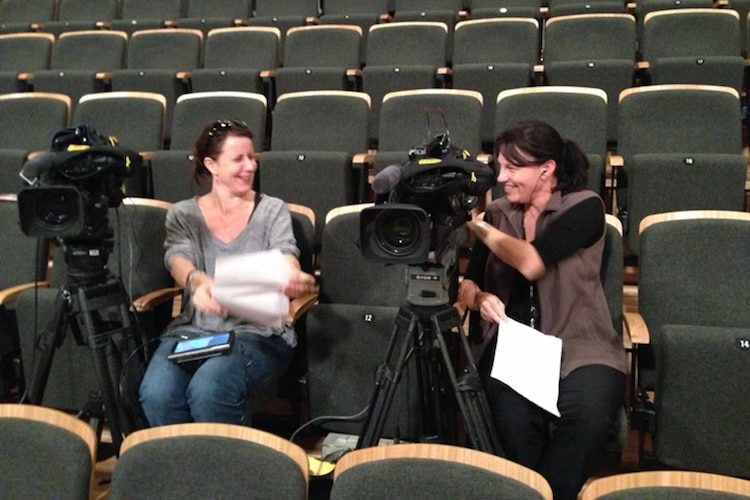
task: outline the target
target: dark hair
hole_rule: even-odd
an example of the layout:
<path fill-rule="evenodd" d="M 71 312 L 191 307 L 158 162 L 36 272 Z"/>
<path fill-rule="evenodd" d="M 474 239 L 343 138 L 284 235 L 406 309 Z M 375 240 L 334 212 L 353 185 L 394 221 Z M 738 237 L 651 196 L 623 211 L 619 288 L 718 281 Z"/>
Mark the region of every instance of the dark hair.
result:
<path fill-rule="evenodd" d="M 245 122 L 234 120 L 220 119 L 206 126 L 195 141 L 193 151 L 193 177 L 196 182 L 200 184 L 204 179 L 211 179 L 211 174 L 204 164 L 204 158 L 209 157 L 216 160 L 221 152 L 225 141 L 228 136 L 248 137 L 251 141 L 254 137 Z"/>
<path fill-rule="evenodd" d="M 497 154 L 502 154 L 510 163 L 518 165 L 540 165 L 549 160 L 555 160 L 557 166 L 554 172 L 558 182 L 555 190 L 559 190 L 564 194 L 585 189 L 588 185 L 588 171 L 589 163 L 587 157 L 575 142 L 562 138 L 558 131 L 548 124 L 540 120 L 527 120 L 514 123 L 500 134 L 496 140 L 495 147 Z"/>

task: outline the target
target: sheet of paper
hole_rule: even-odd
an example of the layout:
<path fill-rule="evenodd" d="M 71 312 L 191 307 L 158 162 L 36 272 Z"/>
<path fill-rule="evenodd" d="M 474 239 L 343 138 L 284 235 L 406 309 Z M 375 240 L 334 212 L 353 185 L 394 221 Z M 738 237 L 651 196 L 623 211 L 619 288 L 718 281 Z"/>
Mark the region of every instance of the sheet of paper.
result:
<path fill-rule="evenodd" d="M 232 314 L 256 323 L 280 328 L 287 318 L 289 307 L 289 299 L 281 291 L 282 286 L 289 280 L 292 270 L 288 262 L 279 250 L 274 250 L 217 258 L 214 279 L 214 298 Z"/>
<path fill-rule="evenodd" d="M 557 407 L 562 349 L 562 340 L 558 338 L 541 332 L 516 321 L 510 319 L 506 322 L 501 322 L 498 329 L 498 336 L 491 376 L 507 384 L 517 392 L 543 409 L 559 417 L 560 413 Z"/>

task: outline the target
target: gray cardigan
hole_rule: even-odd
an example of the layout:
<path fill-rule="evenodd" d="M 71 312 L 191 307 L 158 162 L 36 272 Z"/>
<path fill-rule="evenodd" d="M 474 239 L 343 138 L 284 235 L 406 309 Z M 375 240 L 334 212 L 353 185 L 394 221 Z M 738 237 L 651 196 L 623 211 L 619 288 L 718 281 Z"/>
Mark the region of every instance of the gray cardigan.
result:
<path fill-rule="evenodd" d="M 283 200 L 258 193 L 254 210 L 244 230 L 231 242 L 225 243 L 218 239 L 209 231 L 197 202 L 197 197 L 175 203 L 170 207 L 166 218 L 165 263 L 166 267 L 172 255 L 179 254 L 187 258 L 198 268 L 210 275 L 214 275 L 216 257 L 224 255 L 234 255 L 274 249 L 278 249 L 283 253 L 299 257 L 299 252 L 293 232 L 290 215 Z M 280 330 L 266 326 L 250 323 L 243 319 L 231 316 L 226 318 L 194 310 L 187 290 L 183 300 L 183 311 L 168 327 L 166 335 L 174 334 L 175 330 L 196 332 L 203 334 L 233 330 L 237 332 L 247 331 L 264 336 L 281 335 L 291 347 L 296 345 L 296 338 L 292 326 L 286 326 Z"/>

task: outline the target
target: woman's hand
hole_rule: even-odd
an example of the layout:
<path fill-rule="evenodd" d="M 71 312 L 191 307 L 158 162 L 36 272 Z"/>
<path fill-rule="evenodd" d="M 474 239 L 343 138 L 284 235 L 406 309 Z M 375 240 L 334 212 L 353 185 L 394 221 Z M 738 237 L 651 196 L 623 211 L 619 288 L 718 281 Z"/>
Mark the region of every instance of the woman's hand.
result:
<path fill-rule="evenodd" d="M 214 300 L 213 295 L 213 290 L 214 282 L 212 277 L 204 273 L 200 273 L 200 275 L 195 277 L 192 281 L 192 302 L 195 309 L 201 312 L 206 313 L 213 314 L 224 317 L 228 315 L 228 310 Z"/>
<path fill-rule="evenodd" d="M 307 294 L 317 292 L 318 288 L 314 276 L 298 269 L 294 269 L 291 274 L 289 281 L 282 287 L 282 293 L 283 293 L 291 298 L 295 298 Z"/>
<path fill-rule="evenodd" d="M 508 319 L 505 310 L 505 304 L 496 295 L 485 292 L 480 292 L 476 294 L 475 302 L 475 306 L 484 320 L 495 323 L 499 323 Z"/>

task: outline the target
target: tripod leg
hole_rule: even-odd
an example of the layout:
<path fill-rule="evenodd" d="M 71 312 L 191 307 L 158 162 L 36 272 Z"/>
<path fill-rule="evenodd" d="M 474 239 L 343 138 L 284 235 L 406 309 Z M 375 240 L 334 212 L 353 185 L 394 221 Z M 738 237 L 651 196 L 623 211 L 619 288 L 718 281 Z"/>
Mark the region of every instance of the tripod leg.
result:
<path fill-rule="evenodd" d="M 452 383 L 459 409 L 463 416 L 467 434 L 471 441 L 472 446 L 476 449 L 501 456 L 503 453 L 492 421 L 488 403 L 472 355 L 457 312 L 453 307 L 448 306 L 446 310 L 433 314 L 431 318 L 434 331 L 442 353 L 445 368 Z M 445 339 L 443 332 L 448 331 L 456 327 L 466 358 L 467 365 L 461 378 L 457 377 Z"/>
<path fill-rule="evenodd" d="M 417 327 L 417 318 L 402 306 L 399 310 L 392 332 L 385 360 L 378 368 L 376 375 L 376 384 L 370 401 L 368 413 L 360 436 L 357 445 L 358 449 L 377 445 L 379 441 L 394 395 L 404 367 L 409 359 L 412 348 L 412 333 Z M 395 365 L 390 361 L 399 335 L 406 333 Z"/>
<path fill-rule="evenodd" d="M 55 351 L 64 339 L 66 326 L 66 316 L 69 306 L 69 296 L 66 290 L 60 289 L 56 297 L 53 316 L 40 339 L 38 344 L 34 347 L 37 351 L 26 393 L 26 399 L 30 404 L 41 405 Z"/>

